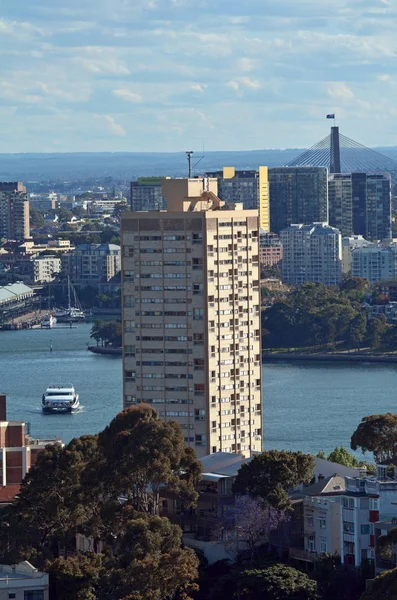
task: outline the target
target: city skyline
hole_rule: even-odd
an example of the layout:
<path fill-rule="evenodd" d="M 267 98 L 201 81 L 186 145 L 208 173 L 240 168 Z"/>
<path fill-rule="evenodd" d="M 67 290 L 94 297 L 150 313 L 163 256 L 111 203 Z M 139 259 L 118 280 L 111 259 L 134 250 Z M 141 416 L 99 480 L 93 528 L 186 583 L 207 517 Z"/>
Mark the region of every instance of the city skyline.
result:
<path fill-rule="evenodd" d="M 103 151 L 179 151 L 191 146 L 211 150 L 306 147 L 327 133 L 326 113 L 334 113 L 348 135 L 361 140 L 367 146 L 397 144 L 397 130 L 393 100 L 396 85 L 394 59 L 397 49 L 392 27 L 396 9 L 388 0 L 372 3 L 367 0 L 324 2 L 317 4 L 310 0 L 297 4 L 287 0 L 265 8 L 256 0 L 250 0 L 241 8 L 222 2 L 214 6 L 204 1 L 192 8 L 188 2 L 159 0 L 126 2 L 120 0 L 78 3 L 72 0 L 65 9 L 56 9 L 46 0 L 39 4 L 15 3 L 5 0 L 0 27 L 1 76 L 0 108 L 4 129 L 0 152 Z"/>

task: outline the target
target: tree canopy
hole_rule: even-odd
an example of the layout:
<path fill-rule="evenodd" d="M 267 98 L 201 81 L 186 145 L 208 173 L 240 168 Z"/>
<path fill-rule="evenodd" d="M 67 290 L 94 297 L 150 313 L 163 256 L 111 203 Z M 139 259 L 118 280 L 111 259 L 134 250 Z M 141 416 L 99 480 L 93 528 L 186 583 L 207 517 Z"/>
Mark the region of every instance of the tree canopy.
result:
<path fill-rule="evenodd" d="M 200 476 L 201 466 L 192 449 L 185 447 L 182 431 L 175 422 L 164 423 L 150 406 L 141 405 L 122 412 L 98 436 L 84 436 L 73 440 L 65 446 L 51 445 L 38 455 L 37 462 L 24 480 L 20 494 L 14 504 L 0 510 L 0 560 L 9 564 L 29 559 L 38 567 L 50 571 L 52 598 L 58 600 L 73 598 L 110 600 L 128 598 L 136 600 L 187 598 L 195 588 L 198 561 L 192 550 L 181 547 L 181 529 L 158 515 L 160 487 L 166 486 L 187 506 L 193 506 L 197 498 L 195 488 Z M 82 534 L 91 542 L 94 553 L 74 554 L 77 534 Z"/>
<path fill-rule="evenodd" d="M 238 473 L 233 486 L 233 492 L 242 495 L 247 494 L 251 497 L 265 499 L 273 508 L 284 509 L 290 506 L 288 491 L 299 484 L 308 483 L 312 479 L 315 462 L 313 456 L 299 452 L 269 450 L 253 457 L 251 461 L 242 465 Z"/>
<path fill-rule="evenodd" d="M 102 345 L 115 347 L 117 348 L 121 347 L 122 341 L 122 326 L 121 322 L 117 321 L 110 321 L 96 320 L 93 325 L 90 333 L 90 337 L 94 339 L 97 343 L 97 345 L 101 341 Z"/>
<path fill-rule="evenodd" d="M 374 579 L 369 588 L 362 595 L 360 600 L 395 600 L 397 597 L 397 568 L 392 570 L 383 572 Z"/>
<path fill-rule="evenodd" d="M 387 413 L 383 414 L 373 415 L 364 417 L 351 438 L 351 447 L 354 451 L 359 448 L 364 454 L 369 451 L 373 453 L 376 462 L 380 462 L 391 459 L 397 456 L 397 414 Z"/>

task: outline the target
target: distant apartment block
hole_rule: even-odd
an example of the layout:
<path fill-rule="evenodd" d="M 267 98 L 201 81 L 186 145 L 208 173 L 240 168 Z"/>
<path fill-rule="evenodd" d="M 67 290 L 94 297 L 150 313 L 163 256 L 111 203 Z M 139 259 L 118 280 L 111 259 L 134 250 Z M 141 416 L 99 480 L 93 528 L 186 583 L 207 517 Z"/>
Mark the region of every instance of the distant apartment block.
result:
<path fill-rule="evenodd" d="M 330 174 L 328 184 L 329 206 L 329 224 L 339 229 L 344 237 L 349 237 L 353 235 L 360 235 L 373 242 L 391 237 L 391 200 L 392 188 L 390 175 L 384 174 L 350 173 L 348 174 Z"/>
<path fill-rule="evenodd" d="M 270 231 L 277 234 L 291 224 L 298 223 L 306 225 L 317 222 L 328 223 L 328 202 L 327 169 L 323 167 L 278 167 L 269 169 L 268 173 L 269 179 L 270 211 Z"/>
<path fill-rule="evenodd" d="M 30 236 L 29 211 L 29 202 L 25 186 L 20 182 L 0 182 L 0 238 L 22 241 Z"/>
<path fill-rule="evenodd" d="M 89 286 L 96 286 L 107 283 L 120 272 L 121 265 L 120 246 L 113 244 L 83 244 L 77 246 L 73 252 L 64 254 L 61 259 L 63 269 L 70 277 L 73 283 L 84 287 Z"/>
<path fill-rule="evenodd" d="M 352 252 L 357 248 L 362 248 L 373 247 L 375 244 L 366 240 L 360 235 L 353 235 L 355 236 L 343 237 L 342 240 L 342 273 L 345 274 L 351 273 L 352 269 Z"/>
<path fill-rule="evenodd" d="M 397 278 L 397 244 L 393 243 L 386 247 L 379 245 L 374 245 L 367 247 L 356 248 L 352 250 L 351 257 L 352 263 L 351 272 L 353 276 L 358 276 L 363 277 L 372 283 L 391 280 Z"/>
<path fill-rule="evenodd" d="M 260 254 L 260 263 L 262 267 L 271 267 L 280 264 L 283 255 L 281 242 L 278 235 L 267 232 L 260 228 L 260 240 L 259 244 L 260 248 L 259 250 Z"/>
<path fill-rule="evenodd" d="M 217 179 L 164 179 L 163 195 L 168 205 L 168 212 L 128 212 L 122 216 L 123 362 L 124 407 L 145 402 L 154 407 L 165 421 L 174 420 L 181 425 L 186 443 L 201 456 L 219 451 L 240 453 L 246 456 L 262 448 L 259 266 L 259 227 L 257 210 L 242 210 L 241 205 L 224 205 L 212 190 L 217 189 Z"/>
<path fill-rule="evenodd" d="M 151 211 L 166 210 L 166 202 L 162 195 L 162 177 L 141 177 L 137 181 L 130 182 L 130 207 L 132 211 Z"/>
<path fill-rule="evenodd" d="M 314 223 L 310 225 L 294 224 L 281 231 L 280 236 L 283 248 L 282 273 L 282 282 L 297 285 L 307 282 L 322 283 L 326 285 L 339 285 L 341 278 L 342 254 L 341 234 L 338 230 L 323 223 Z"/>
<path fill-rule="evenodd" d="M 259 166 L 257 170 L 237 170 L 233 167 L 224 167 L 222 171 L 207 173 L 207 177 L 216 177 L 218 180 L 218 197 L 227 203 L 242 203 L 244 209 L 255 210 L 259 210 L 259 217 L 260 227 L 266 231 L 270 231 L 269 200 L 268 166 Z"/>

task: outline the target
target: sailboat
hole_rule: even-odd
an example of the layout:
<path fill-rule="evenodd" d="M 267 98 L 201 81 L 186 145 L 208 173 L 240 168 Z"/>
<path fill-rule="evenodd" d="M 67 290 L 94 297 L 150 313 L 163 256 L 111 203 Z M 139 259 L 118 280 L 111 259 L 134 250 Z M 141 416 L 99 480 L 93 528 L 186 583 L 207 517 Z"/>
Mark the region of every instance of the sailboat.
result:
<path fill-rule="evenodd" d="M 72 322 L 81 321 L 85 319 L 86 315 L 82 309 L 81 305 L 79 301 L 75 290 L 73 286 L 70 281 L 70 277 L 68 277 L 68 307 L 65 309 L 61 309 L 55 312 L 55 316 L 58 322 Z M 73 303 L 72 300 L 72 294 L 73 296 Z"/>
<path fill-rule="evenodd" d="M 51 285 L 49 282 L 48 305 L 48 314 L 46 314 L 43 318 L 41 322 L 41 327 L 44 328 L 51 329 L 56 324 L 57 320 L 57 319 L 51 311 L 51 295 L 50 288 L 51 290 Z"/>

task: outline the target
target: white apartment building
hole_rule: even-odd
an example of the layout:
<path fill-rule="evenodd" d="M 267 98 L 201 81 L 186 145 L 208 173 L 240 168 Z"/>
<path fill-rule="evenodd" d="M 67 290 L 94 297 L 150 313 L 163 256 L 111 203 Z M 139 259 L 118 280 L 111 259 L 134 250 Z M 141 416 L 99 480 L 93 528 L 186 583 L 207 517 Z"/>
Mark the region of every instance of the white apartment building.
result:
<path fill-rule="evenodd" d="M 33 283 L 47 283 L 53 281 L 55 277 L 55 275 L 61 271 L 61 260 L 59 257 L 51 256 L 41 256 L 33 259 Z"/>
<path fill-rule="evenodd" d="M 368 247 L 356 248 L 352 250 L 352 266 L 351 271 L 353 276 L 358 276 L 363 277 L 372 283 L 394 279 L 397 277 L 397 243 L 392 243 L 387 247 L 379 245 L 375 245 Z"/>
<path fill-rule="evenodd" d="M 27 561 L 14 565 L 0 565 L 0 600 L 7 600 L 11 599 L 18 600 L 48 600 L 49 596 L 49 575 L 39 571 Z"/>
<path fill-rule="evenodd" d="M 355 235 L 348 237 L 342 237 L 342 273 L 345 274 L 351 273 L 352 269 L 352 252 L 357 248 L 361 248 L 374 247 L 375 243 L 368 241 L 361 235 Z"/>
<path fill-rule="evenodd" d="M 323 223 L 314 223 L 310 225 L 293 224 L 280 232 L 280 237 L 283 249 L 282 271 L 282 282 L 297 285 L 308 282 L 322 283 L 326 285 L 339 285 L 341 278 L 342 252 L 341 234 L 338 230 Z"/>
<path fill-rule="evenodd" d="M 195 448 L 199 457 L 216 452 L 236 452 L 247 456 L 262 449 L 259 259 L 259 227 L 257 210 L 243 210 L 233 206 L 225 207 L 216 195 L 216 179 L 166 179 L 163 183 L 163 197 L 167 199 L 168 212 L 127 212 L 122 215 L 123 363 L 124 406 L 128 407 L 143 402 L 152 405 L 164 420 L 175 420 L 181 425 L 186 443 Z"/>

